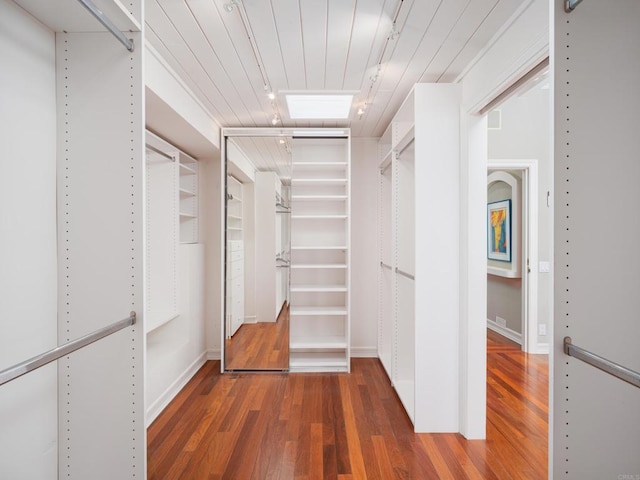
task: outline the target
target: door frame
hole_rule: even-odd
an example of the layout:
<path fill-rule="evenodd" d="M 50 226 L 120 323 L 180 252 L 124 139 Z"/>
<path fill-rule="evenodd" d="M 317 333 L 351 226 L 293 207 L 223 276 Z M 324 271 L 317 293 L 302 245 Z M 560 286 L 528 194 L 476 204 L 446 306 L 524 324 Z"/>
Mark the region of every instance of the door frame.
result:
<path fill-rule="evenodd" d="M 521 264 L 522 280 L 522 350 L 527 353 L 538 354 L 548 353 L 548 344 L 539 344 L 538 339 L 538 254 L 538 209 L 538 159 L 521 159 L 507 160 L 487 159 L 487 171 L 496 170 L 514 170 L 522 172 L 521 210 L 522 232 L 521 238 L 522 246 Z"/>

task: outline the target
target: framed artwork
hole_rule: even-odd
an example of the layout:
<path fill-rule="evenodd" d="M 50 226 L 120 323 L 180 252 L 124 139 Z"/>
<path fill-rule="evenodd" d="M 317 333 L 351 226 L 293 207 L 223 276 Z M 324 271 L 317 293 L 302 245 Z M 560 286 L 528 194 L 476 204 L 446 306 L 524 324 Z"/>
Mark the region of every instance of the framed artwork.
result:
<path fill-rule="evenodd" d="M 511 199 L 507 199 L 488 203 L 487 215 L 488 249 L 488 259 L 507 262 L 511 262 L 512 256 L 511 216 Z"/>

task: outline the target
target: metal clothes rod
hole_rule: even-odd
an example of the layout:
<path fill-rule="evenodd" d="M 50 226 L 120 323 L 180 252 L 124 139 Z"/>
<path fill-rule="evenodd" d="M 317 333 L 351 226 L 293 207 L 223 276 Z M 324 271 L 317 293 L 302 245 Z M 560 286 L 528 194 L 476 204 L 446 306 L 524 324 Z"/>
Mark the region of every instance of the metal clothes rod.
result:
<path fill-rule="evenodd" d="M 172 161 L 176 161 L 174 157 L 148 144 L 145 144 L 145 147 L 150 150 Z"/>
<path fill-rule="evenodd" d="M 1 371 L 0 372 L 0 385 L 4 384 L 47 364 L 52 362 L 94 342 L 136 323 L 136 313 L 132 310 L 129 317 L 80 338 L 67 343 Z"/>
<path fill-rule="evenodd" d="M 411 139 L 396 152 L 397 157 L 395 158 L 399 158 L 406 149 L 415 142 L 415 137 L 414 137 Z"/>
<path fill-rule="evenodd" d="M 133 52 L 135 47 L 132 39 L 128 39 L 104 13 L 100 10 L 89 0 L 77 0 L 101 23 L 106 28 L 126 47 L 129 52 Z"/>
<path fill-rule="evenodd" d="M 581 0 L 565 0 L 565 6 L 564 8 L 566 13 L 569 13 L 573 11 L 577 6 L 579 4 L 583 1 Z"/>
<path fill-rule="evenodd" d="M 386 264 L 381 261 L 380 264 L 380 266 L 387 269 L 392 270 L 392 267 L 391 266 Z"/>
<path fill-rule="evenodd" d="M 564 344 L 563 349 L 565 354 L 576 358 L 618 378 L 635 386 L 640 388 L 640 373 L 620 365 L 572 344 L 571 337 L 564 337 Z"/>
<path fill-rule="evenodd" d="M 395 271 L 396 273 L 406 277 L 412 280 L 416 280 L 415 279 L 414 275 L 411 274 L 403 271 L 399 269 L 396 266 Z"/>

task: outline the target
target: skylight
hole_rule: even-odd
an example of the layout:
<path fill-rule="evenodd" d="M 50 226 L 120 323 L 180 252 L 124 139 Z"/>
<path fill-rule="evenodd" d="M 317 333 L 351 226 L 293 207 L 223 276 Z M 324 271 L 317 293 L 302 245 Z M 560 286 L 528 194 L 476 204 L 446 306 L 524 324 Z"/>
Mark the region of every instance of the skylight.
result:
<path fill-rule="evenodd" d="M 292 94 L 290 93 L 285 95 L 290 117 L 292 119 L 331 119 L 335 120 L 348 118 L 353 98 L 353 94 Z"/>

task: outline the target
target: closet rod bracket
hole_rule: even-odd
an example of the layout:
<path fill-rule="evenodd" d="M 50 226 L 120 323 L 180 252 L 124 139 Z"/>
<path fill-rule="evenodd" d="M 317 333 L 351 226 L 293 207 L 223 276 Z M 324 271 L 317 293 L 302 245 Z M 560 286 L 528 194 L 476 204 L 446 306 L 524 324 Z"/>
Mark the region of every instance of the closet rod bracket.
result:
<path fill-rule="evenodd" d="M 98 7 L 89 0 L 78 0 L 101 24 L 115 36 L 117 40 L 125 46 L 129 52 L 134 52 L 135 47 L 133 39 L 128 39 L 116 26 Z"/>
<path fill-rule="evenodd" d="M 564 5 L 564 9 L 566 13 L 571 13 L 577 6 L 579 4 L 583 1 L 581 0 L 565 0 Z"/>

